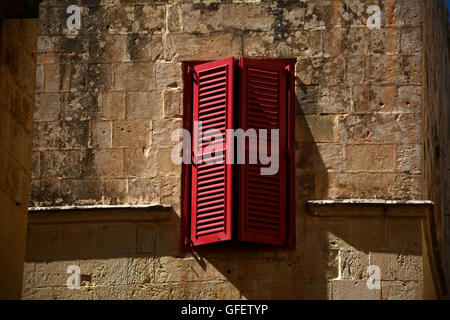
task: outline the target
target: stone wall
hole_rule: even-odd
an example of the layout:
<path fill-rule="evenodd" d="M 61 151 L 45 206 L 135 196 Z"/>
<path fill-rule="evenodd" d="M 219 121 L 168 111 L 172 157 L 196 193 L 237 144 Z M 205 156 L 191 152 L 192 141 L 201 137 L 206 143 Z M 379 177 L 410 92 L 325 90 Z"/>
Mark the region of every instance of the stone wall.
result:
<path fill-rule="evenodd" d="M 424 2 L 424 34 L 423 81 L 424 107 L 423 111 L 424 127 L 424 177 L 425 185 L 424 192 L 426 198 L 434 201 L 436 205 L 435 210 L 436 223 L 440 249 L 446 259 L 446 272 L 450 276 L 450 194 L 449 190 L 450 186 L 450 79 L 450 38 L 448 12 L 443 1 Z"/>
<path fill-rule="evenodd" d="M 28 19 L 22 20 L 7 20 L 1 20 L 0 67 L 0 173 L 0 299 L 11 298 L 20 298 L 22 286 L 23 265 L 25 253 L 28 195 L 30 180 L 30 172 L 32 141 L 36 55 L 37 20 Z"/>
<path fill-rule="evenodd" d="M 203 252 L 179 252 L 180 218 L 173 209 L 153 207 L 145 209 L 120 209 L 76 211 L 31 212 L 30 216 L 23 299 L 336 299 L 424 299 L 424 262 L 422 256 L 422 220 L 428 210 L 422 206 L 380 203 L 376 205 L 371 204 L 308 206 L 308 213 L 303 209 L 297 213 L 297 239 L 295 251 L 260 251 L 252 249 L 214 250 Z M 73 264 L 80 268 L 81 289 L 67 289 L 67 268 Z M 369 276 L 367 269 L 369 265 L 378 265 L 381 271 L 381 288 L 368 289 L 367 283 Z"/>
<path fill-rule="evenodd" d="M 183 81 L 182 76 L 182 62 L 192 60 L 211 60 L 240 55 L 265 58 L 297 58 L 297 94 L 296 131 L 297 153 L 297 199 L 354 198 L 422 199 L 421 170 L 421 1 L 381 1 L 381 7 L 388 17 L 382 30 L 369 30 L 366 25 L 365 1 L 305 1 L 250 3 L 215 3 L 139 4 L 129 0 L 126 4 L 82 5 L 81 30 L 69 31 L 66 26 L 66 6 L 56 6 L 50 1 L 44 2 L 41 9 L 38 43 L 38 67 L 37 96 L 34 130 L 31 205 L 150 203 L 174 204 L 173 194 L 178 192 L 181 170 L 170 162 L 170 132 L 181 126 Z"/>
<path fill-rule="evenodd" d="M 172 206 L 164 221 L 118 223 L 107 219 L 93 223 L 41 220 L 29 226 L 25 289 L 25 298 L 187 298 L 419 298 L 422 285 L 420 220 L 387 217 L 323 219 L 307 217 L 304 202 L 310 199 L 423 199 L 422 183 L 422 2 L 417 0 L 395 0 L 377 1 L 384 15 L 380 31 L 367 29 L 367 1 L 223 1 L 197 2 L 83 1 L 81 27 L 78 31 L 67 31 L 64 1 L 45 1 L 41 6 L 38 45 L 37 101 L 34 127 L 32 181 L 30 206 L 42 206 L 96 204 L 147 204 Z M 296 58 L 296 207 L 297 247 L 296 251 L 204 253 L 193 255 L 179 252 L 179 230 L 181 169 L 170 162 L 172 130 L 181 126 L 183 85 L 182 78 L 182 61 L 220 59 L 230 56 L 269 58 Z M 400 268 L 383 277 L 385 289 L 366 292 L 367 265 L 371 259 Z M 85 278 L 83 290 L 66 290 L 65 285 L 65 267 L 75 262 L 81 263 Z M 119 214 L 132 217 L 129 210 Z"/>

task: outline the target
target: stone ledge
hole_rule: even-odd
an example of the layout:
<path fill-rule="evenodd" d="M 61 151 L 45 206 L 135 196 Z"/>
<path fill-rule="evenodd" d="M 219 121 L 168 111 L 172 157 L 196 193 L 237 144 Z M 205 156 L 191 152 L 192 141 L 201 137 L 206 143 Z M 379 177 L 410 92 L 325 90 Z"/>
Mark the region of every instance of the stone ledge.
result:
<path fill-rule="evenodd" d="M 61 224 L 78 223 L 119 222 L 136 222 L 162 220 L 170 220 L 172 215 L 167 214 L 172 211 L 172 207 L 167 205 L 137 204 L 139 205 L 91 205 L 59 206 L 33 207 L 28 208 L 28 220 L 30 225 L 37 224 Z"/>
<path fill-rule="evenodd" d="M 373 200 L 369 199 L 346 199 L 344 200 L 311 200 L 306 202 L 306 211 L 310 216 L 319 217 L 406 217 L 417 218 L 426 217 L 432 214 L 434 204 L 432 201 L 412 200 L 383 200 L 377 199 Z"/>

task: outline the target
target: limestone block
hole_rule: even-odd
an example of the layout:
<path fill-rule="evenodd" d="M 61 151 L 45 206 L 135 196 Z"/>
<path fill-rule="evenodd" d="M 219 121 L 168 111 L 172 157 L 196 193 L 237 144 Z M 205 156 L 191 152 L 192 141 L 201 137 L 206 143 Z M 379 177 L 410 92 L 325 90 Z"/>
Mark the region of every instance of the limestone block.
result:
<path fill-rule="evenodd" d="M 333 300 L 381 300 L 381 290 L 373 289 L 372 290 L 368 288 L 365 281 L 343 280 L 333 280 Z"/>
<path fill-rule="evenodd" d="M 162 102 L 161 93 L 158 91 L 151 91 L 149 92 L 129 92 L 127 95 L 127 111 L 126 115 L 127 119 L 159 119 L 162 114 Z"/>
<path fill-rule="evenodd" d="M 113 147 L 147 147 L 150 143 L 150 120 L 117 120 L 113 122 Z"/>

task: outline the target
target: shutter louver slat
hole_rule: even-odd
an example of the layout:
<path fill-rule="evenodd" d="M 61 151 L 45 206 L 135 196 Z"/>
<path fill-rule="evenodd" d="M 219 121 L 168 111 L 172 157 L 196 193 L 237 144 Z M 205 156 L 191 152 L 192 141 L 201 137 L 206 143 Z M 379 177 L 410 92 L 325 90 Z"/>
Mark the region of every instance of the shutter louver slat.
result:
<path fill-rule="evenodd" d="M 271 145 L 270 140 L 270 134 L 268 133 L 268 138 L 267 150 L 268 154 L 272 154 L 272 148 L 279 147 L 278 173 L 271 176 L 261 175 L 260 169 L 269 165 L 255 164 L 249 164 L 241 165 L 239 174 L 240 200 L 240 226 L 239 236 L 241 240 L 258 243 L 276 245 L 286 245 L 287 237 L 286 221 L 287 217 L 286 172 L 287 132 L 287 95 L 285 66 L 279 64 L 242 58 L 240 62 L 242 70 L 241 83 L 241 101 L 240 126 L 244 131 L 250 129 L 279 129 L 279 143 Z M 248 156 L 248 142 L 246 142 L 246 148 Z"/>
<path fill-rule="evenodd" d="M 193 131 L 193 141 L 192 145 L 195 159 L 202 155 L 204 159 L 199 163 L 192 165 L 192 191 L 191 214 L 191 241 L 194 246 L 209 244 L 230 240 L 232 235 L 232 164 L 225 163 L 225 157 L 228 146 L 225 137 L 226 129 L 233 129 L 233 89 L 234 67 L 233 57 L 222 60 L 194 66 L 193 105 L 193 121 L 201 122 L 200 132 Z M 220 133 L 220 137 L 210 134 L 205 134 L 206 130 L 213 130 Z M 221 160 L 220 164 L 215 162 Z"/>

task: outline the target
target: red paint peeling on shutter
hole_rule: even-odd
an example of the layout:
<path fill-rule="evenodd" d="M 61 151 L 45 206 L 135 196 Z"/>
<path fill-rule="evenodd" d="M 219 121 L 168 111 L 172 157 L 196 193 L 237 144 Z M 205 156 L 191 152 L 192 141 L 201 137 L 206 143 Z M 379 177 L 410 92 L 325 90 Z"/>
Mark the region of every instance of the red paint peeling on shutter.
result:
<path fill-rule="evenodd" d="M 194 246 L 209 244 L 230 240 L 232 236 L 232 164 L 225 161 L 226 151 L 229 147 L 226 137 L 226 129 L 233 129 L 233 104 L 234 94 L 233 90 L 234 76 L 234 62 L 232 58 L 196 65 L 193 74 L 193 120 L 202 122 L 200 133 L 193 124 L 192 139 L 193 160 L 199 159 L 205 148 L 216 146 L 215 152 L 222 150 L 222 156 L 217 156 L 192 165 L 192 181 L 191 190 L 192 194 L 191 209 L 191 241 Z M 220 130 L 221 139 L 206 140 L 203 134 L 210 129 Z M 212 163 L 214 159 L 223 159 L 221 164 Z"/>
<path fill-rule="evenodd" d="M 287 241 L 287 215 L 288 209 L 287 202 L 287 182 L 286 178 L 287 168 L 287 103 L 286 64 L 269 61 L 240 58 L 241 69 L 240 112 L 240 127 L 244 130 L 253 129 L 257 130 L 259 139 L 259 129 L 279 129 L 279 169 L 276 175 L 267 176 L 261 175 L 260 170 L 263 165 L 258 160 L 258 164 L 249 164 L 247 159 L 246 164 L 239 166 L 239 181 L 240 209 L 239 240 L 274 245 L 285 245 Z M 267 149 L 270 155 L 272 146 L 268 143 Z M 246 145 L 247 158 L 249 148 L 247 140 Z M 267 140 L 270 141 L 270 133 Z"/>

